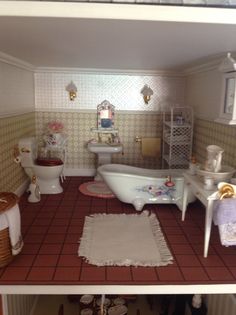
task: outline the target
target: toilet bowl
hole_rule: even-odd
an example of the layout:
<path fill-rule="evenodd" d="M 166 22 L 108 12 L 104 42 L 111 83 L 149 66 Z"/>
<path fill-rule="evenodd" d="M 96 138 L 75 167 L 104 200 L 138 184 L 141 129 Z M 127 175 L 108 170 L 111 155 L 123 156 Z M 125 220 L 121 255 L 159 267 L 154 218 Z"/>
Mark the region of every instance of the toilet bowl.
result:
<path fill-rule="evenodd" d="M 39 185 L 40 193 L 43 194 L 58 194 L 63 192 L 63 189 L 60 183 L 60 176 L 62 172 L 63 168 L 64 165 L 62 164 L 63 165 L 51 166 L 34 165 L 31 167 L 24 167 L 24 169 L 26 173 L 30 178 L 31 179 L 33 175 L 35 175 L 37 179 L 37 184 Z"/>
<path fill-rule="evenodd" d="M 34 174 L 37 179 L 37 184 L 39 185 L 39 189 L 41 194 L 58 194 L 63 192 L 63 189 L 60 183 L 60 176 L 62 173 L 64 165 L 62 161 L 55 163 L 57 162 L 51 163 L 49 159 L 48 162 L 44 161 L 44 165 L 36 165 L 37 159 L 37 143 L 35 137 L 26 138 L 20 139 L 19 144 L 20 159 L 21 165 L 24 169 L 26 173 L 31 179 Z"/>

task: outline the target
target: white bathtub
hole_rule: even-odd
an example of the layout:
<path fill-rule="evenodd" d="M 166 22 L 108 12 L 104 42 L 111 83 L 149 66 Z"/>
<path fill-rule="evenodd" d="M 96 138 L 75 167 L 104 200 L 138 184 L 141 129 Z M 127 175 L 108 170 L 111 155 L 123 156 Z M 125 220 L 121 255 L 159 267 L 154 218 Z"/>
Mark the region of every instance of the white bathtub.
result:
<path fill-rule="evenodd" d="M 133 205 L 137 211 L 141 211 L 145 204 L 150 204 L 167 203 L 176 204 L 182 212 L 183 200 L 184 179 L 182 174 L 184 170 L 159 170 L 139 168 L 120 164 L 106 164 L 98 167 L 98 171 L 108 186 L 120 201 L 133 204 Z M 167 176 L 171 176 L 174 186 L 168 188 L 167 180 Z"/>

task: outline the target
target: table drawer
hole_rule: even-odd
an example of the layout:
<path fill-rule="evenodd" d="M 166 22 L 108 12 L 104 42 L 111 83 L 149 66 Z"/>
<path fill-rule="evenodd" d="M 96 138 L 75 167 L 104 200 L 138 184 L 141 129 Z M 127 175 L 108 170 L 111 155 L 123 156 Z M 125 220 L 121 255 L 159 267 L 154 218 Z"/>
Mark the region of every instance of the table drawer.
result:
<path fill-rule="evenodd" d="M 186 182 L 186 184 L 188 188 L 188 190 L 192 192 L 196 197 L 198 199 L 206 206 L 207 206 L 207 200 L 202 194 L 197 187 L 196 187 L 189 182 Z"/>

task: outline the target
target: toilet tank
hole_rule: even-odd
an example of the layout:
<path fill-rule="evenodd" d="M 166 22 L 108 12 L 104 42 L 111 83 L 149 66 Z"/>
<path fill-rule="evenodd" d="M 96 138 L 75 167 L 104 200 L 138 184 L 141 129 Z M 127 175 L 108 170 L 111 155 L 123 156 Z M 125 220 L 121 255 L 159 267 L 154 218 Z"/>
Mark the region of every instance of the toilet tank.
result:
<path fill-rule="evenodd" d="M 26 137 L 28 138 L 23 138 L 19 140 L 19 150 L 21 159 L 21 163 L 22 167 L 30 167 L 34 165 L 36 163 L 34 163 L 37 156 L 37 142 L 35 137 Z"/>

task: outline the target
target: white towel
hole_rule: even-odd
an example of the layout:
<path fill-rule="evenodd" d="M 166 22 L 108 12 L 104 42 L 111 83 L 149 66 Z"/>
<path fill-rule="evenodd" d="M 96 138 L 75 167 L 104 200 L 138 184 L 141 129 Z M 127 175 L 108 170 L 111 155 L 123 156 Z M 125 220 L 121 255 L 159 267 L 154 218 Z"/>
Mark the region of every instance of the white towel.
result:
<path fill-rule="evenodd" d="M 21 250 L 23 246 L 23 242 L 21 234 L 21 221 L 19 207 L 17 203 L 16 205 L 11 208 L 3 213 L 0 217 L 0 228 L 1 230 L 5 228 L 9 227 L 9 235 L 12 248 L 12 255 L 17 255 Z"/>
<path fill-rule="evenodd" d="M 4 213 L 3 213 L 1 214 L 0 215 L 0 231 L 1 231 L 7 228 L 8 226 L 8 222 L 6 217 Z"/>
<path fill-rule="evenodd" d="M 235 246 L 236 244 L 236 223 L 229 223 L 227 224 L 223 224 L 218 226 L 219 230 L 220 237 L 221 243 L 224 246 Z"/>

